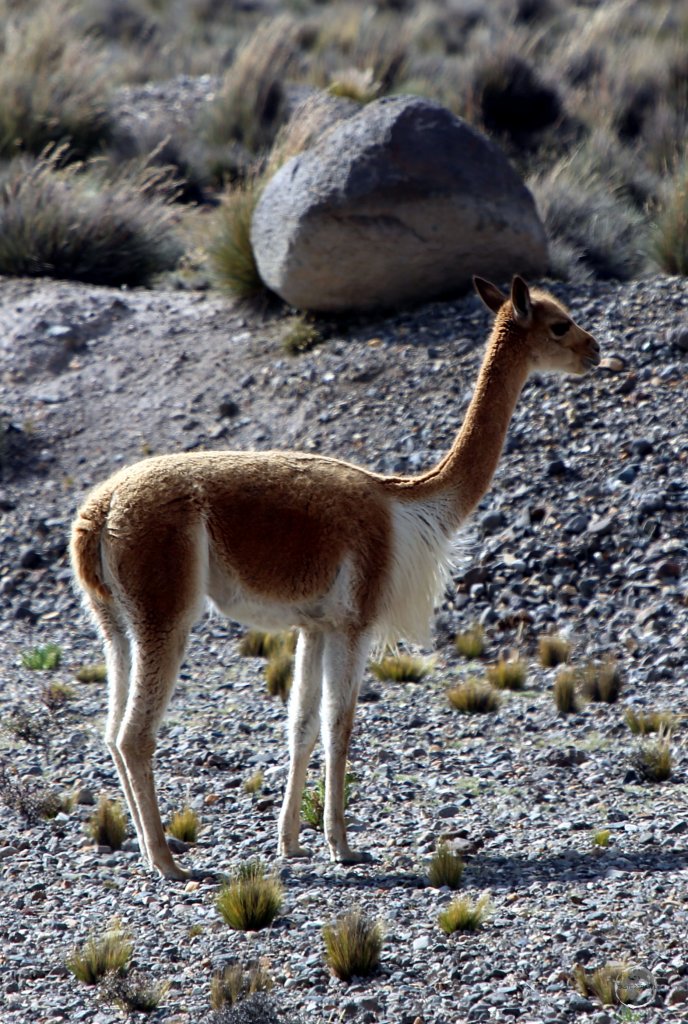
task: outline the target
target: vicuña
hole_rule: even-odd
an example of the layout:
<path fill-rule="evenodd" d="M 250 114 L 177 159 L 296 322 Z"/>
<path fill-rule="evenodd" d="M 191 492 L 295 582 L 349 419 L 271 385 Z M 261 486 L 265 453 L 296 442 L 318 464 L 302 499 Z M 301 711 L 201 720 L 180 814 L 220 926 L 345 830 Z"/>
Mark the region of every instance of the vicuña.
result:
<path fill-rule="evenodd" d="M 118 472 L 90 493 L 74 522 L 71 547 L 74 572 L 104 640 L 109 690 L 106 736 L 143 852 L 151 866 L 170 879 L 188 877 L 168 849 L 158 807 L 153 772 L 156 733 L 173 690 L 191 628 L 203 613 L 206 600 L 237 622 L 270 630 L 298 627 L 299 635 L 289 711 L 289 774 L 279 821 L 279 853 L 291 858 L 306 855 L 299 842 L 301 802 L 309 758 L 321 729 L 326 763 L 325 834 L 333 860 L 352 863 L 370 858 L 348 846 L 344 814 L 345 767 L 360 683 L 372 641 L 427 641 L 432 613 L 448 574 L 451 538 L 489 487 L 516 402 L 531 370 L 581 374 L 599 364 L 599 345 L 550 293 L 532 290 L 516 275 L 509 296 L 484 279 L 474 278 L 474 287 L 495 318 L 473 397 L 451 450 L 432 468 L 418 476 L 385 476 L 334 458 L 288 451 L 244 451 L 177 454 L 150 458 Z"/>

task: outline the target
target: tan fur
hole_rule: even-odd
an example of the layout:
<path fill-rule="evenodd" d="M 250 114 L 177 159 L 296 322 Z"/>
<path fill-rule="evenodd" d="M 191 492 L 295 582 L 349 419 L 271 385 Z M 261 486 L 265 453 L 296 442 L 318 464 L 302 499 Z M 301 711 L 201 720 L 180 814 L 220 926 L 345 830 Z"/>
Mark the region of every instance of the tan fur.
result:
<path fill-rule="evenodd" d="M 166 846 L 153 783 L 152 762 L 156 731 L 170 697 L 189 632 L 207 599 L 239 622 L 301 629 L 289 724 L 290 771 L 280 822 L 280 852 L 301 855 L 298 838 L 300 800 L 308 762 L 322 716 L 326 761 L 326 834 L 333 859 L 348 861 L 364 858 L 348 847 L 343 811 L 345 765 L 358 690 L 368 649 L 373 640 L 424 639 L 448 572 L 450 538 L 487 489 L 498 461 L 511 414 L 528 374 L 535 369 L 579 373 L 596 364 L 600 352 L 594 339 L 571 321 L 568 312 L 548 293 L 532 292 L 515 277 L 510 298 L 476 278 L 476 289 L 497 316 L 474 394 L 452 449 L 433 469 L 416 477 L 386 477 L 335 459 L 292 452 L 221 452 L 159 456 L 121 470 L 90 494 L 74 522 L 71 551 L 75 574 L 105 639 L 111 702 L 106 734 L 145 856 L 164 876 L 184 877 Z M 565 338 L 553 337 L 552 325 L 564 324 Z"/>

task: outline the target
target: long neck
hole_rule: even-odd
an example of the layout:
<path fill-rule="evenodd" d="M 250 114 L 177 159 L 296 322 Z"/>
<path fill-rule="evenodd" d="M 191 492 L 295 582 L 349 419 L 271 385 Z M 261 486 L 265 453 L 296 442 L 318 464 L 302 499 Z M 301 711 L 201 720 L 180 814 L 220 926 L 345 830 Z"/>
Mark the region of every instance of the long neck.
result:
<path fill-rule="evenodd" d="M 490 339 L 473 395 L 461 427 L 449 452 L 433 469 L 420 476 L 397 481 L 398 490 L 408 499 L 421 501 L 433 497 L 447 497 L 452 521 L 446 524 L 452 529 L 472 511 L 489 487 L 499 461 L 510 420 L 528 374 L 528 368 L 520 346 L 509 343 L 509 331 L 505 325 L 496 324 Z"/>

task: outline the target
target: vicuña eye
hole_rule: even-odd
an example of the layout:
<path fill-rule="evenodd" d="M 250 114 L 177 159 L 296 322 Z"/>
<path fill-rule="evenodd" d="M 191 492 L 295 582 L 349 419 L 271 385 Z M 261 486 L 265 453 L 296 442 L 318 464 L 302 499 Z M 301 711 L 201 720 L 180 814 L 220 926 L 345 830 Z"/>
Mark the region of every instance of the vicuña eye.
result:
<path fill-rule="evenodd" d="M 568 331 L 571 325 L 567 322 L 559 322 L 553 323 L 550 327 L 552 334 L 556 337 L 563 337 Z"/>

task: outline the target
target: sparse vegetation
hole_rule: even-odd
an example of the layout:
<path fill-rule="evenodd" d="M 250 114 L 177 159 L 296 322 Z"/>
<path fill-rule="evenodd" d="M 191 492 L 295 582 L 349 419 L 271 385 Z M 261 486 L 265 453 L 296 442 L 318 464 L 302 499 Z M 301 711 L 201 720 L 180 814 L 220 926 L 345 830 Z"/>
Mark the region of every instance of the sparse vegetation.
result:
<path fill-rule="evenodd" d="M 655 711 L 643 712 L 628 706 L 624 713 L 624 719 L 631 732 L 635 735 L 644 735 L 661 732 L 668 733 L 672 731 L 676 722 L 676 717 L 669 712 Z"/>
<path fill-rule="evenodd" d="M 258 630 L 250 630 L 242 638 L 239 644 L 239 653 L 243 656 L 269 658 L 278 653 L 286 653 L 293 654 L 296 646 L 297 636 L 296 631 L 288 631 L 280 633 L 269 633 Z"/>
<path fill-rule="evenodd" d="M 286 352 L 291 355 L 295 355 L 309 351 L 323 341 L 322 337 L 316 325 L 303 314 L 292 317 L 282 337 L 282 343 Z"/>
<path fill-rule="evenodd" d="M 16 739 L 29 744 L 48 747 L 50 740 L 50 722 L 45 713 L 41 714 L 22 707 L 16 707 L 7 715 L 2 724 L 3 730 Z"/>
<path fill-rule="evenodd" d="M 101 985 L 100 990 L 103 997 L 106 1001 L 114 1004 L 126 1013 L 152 1013 L 157 1009 L 169 990 L 169 982 L 157 982 L 142 972 L 137 971 L 125 974 L 111 973 L 106 976 Z"/>
<path fill-rule="evenodd" d="M 248 778 L 243 783 L 244 792 L 250 795 L 256 795 L 262 788 L 264 781 L 264 776 L 262 770 L 258 769 Z"/>
<path fill-rule="evenodd" d="M 6 763 L 0 762 L 0 800 L 9 808 L 20 814 L 31 824 L 44 820 L 50 820 L 62 811 L 68 813 L 72 808 L 73 802 L 71 797 L 66 796 L 55 789 L 20 778 L 16 772 L 12 771 Z"/>
<path fill-rule="evenodd" d="M 103 796 L 100 799 L 96 810 L 89 820 L 87 828 L 88 834 L 98 845 L 107 846 L 114 850 L 120 849 L 126 837 L 127 827 L 125 813 L 120 803 Z"/>
<path fill-rule="evenodd" d="M 249 304 L 264 304 L 270 295 L 260 276 L 256 263 L 250 239 L 251 220 L 260 192 L 260 186 L 256 179 L 249 179 L 245 182 L 230 187 L 223 197 L 221 205 L 215 216 L 207 251 L 211 269 L 215 282 L 220 289 L 225 291 L 233 298 Z"/>
<path fill-rule="evenodd" d="M 253 964 L 247 968 L 236 962 L 214 972 L 211 978 L 210 1000 L 212 1009 L 217 1011 L 226 1006 L 232 1006 L 256 992 L 263 991 L 269 991 L 274 987 L 274 982 L 269 972 L 259 964 Z"/>
<path fill-rule="evenodd" d="M 269 657 L 265 670 L 265 676 L 269 695 L 279 697 L 285 704 L 289 696 L 293 679 L 294 660 L 292 655 L 281 651 Z"/>
<path fill-rule="evenodd" d="M 386 657 L 380 661 L 370 663 L 370 669 L 377 678 L 382 681 L 407 682 L 419 682 L 431 671 L 431 663 L 426 660 L 403 653 Z"/>
<path fill-rule="evenodd" d="M 500 705 L 500 698 L 498 693 L 490 683 L 474 678 L 470 678 L 447 691 L 448 700 L 457 711 L 467 714 L 483 714 L 497 711 Z"/>
<path fill-rule="evenodd" d="M 578 673 L 572 669 L 562 669 L 557 674 L 553 688 L 553 699 L 560 714 L 565 715 L 576 713 L 578 709 L 577 687 Z"/>
<path fill-rule="evenodd" d="M 628 1003 L 628 995 L 626 989 L 629 978 L 630 969 L 628 964 L 621 962 L 610 962 L 592 971 L 586 970 L 580 963 L 575 966 L 573 972 L 573 980 L 574 986 L 583 996 L 596 998 L 603 1006 L 613 1006 Z"/>
<path fill-rule="evenodd" d="M 278 916 L 283 904 L 283 890 L 278 878 L 274 875 L 267 875 L 265 865 L 259 860 L 253 860 L 241 865 L 235 872 L 231 880 L 223 886 L 217 898 L 217 908 L 221 916 L 230 927 L 236 930 L 250 931 L 259 930 L 269 925 Z"/>
<path fill-rule="evenodd" d="M 326 963 L 334 975 L 344 981 L 349 981 L 354 977 L 368 977 L 378 968 L 383 941 L 382 925 L 378 922 L 373 922 L 358 909 L 354 909 L 323 928 L 323 935 Z"/>
<path fill-rule="evenodd" d="M 325 779 L 323 775 L 317 781 L 314 787 L 306 787 L 302 796 L 301 815 L 305 822 L 314 830 L 322 832 L 324 827 L 325 783 Z M 347 770 L 345 774 L 344 787 L 344 809 L 348 808 L 351 797 L 351 788 L 355 780 L 355 774 L 351 771 Z"/>
<path fill-rule="evenodd" d="M 438 923 L 443 932 L 448 935 L 458 931 L 477 931 L 484 923 L 490 911 L 490 902 L 488 894 L 484 894 L 476 902 L 467 897 L 456 897 L 438 916 Z"/>
<path fill-rule="evenodd" d="M 41 700 L 50 713 L 54 713 L 61 709 L 73 699 L 75 695 L 73 688 L 61 682 L 53 682 L 43 687 L 40 694 Z"/>
<path fill-rule="evenodd" d="M 92 934 L 81 946 L 76 946 L 66 960 L 66 967 L 78 980 L 88 985 L 95 985 L 107 976 L 113 974 L 124 974 L 132 957 L 133 947 L 130 937 L 122 928 L 119 919 L 114 919 L 102 935 Z"/>
<path fill-rule="evenodd" d="M 455 647 L 459 654 L 465 658 L 470 660 L 474 660 L 482 657 L 485 650 L 485 643 L 483 627 L 479 624 L 475 624 L 470 629 L 458 634 L 455 639 Z"/>
<path fill-rule="evenodd" d="M 688 167 L 683 167 L 674 180 L 659 215 L 653 239 L 653 253 L 660 268 L 668 274 L 688 275 Z"/>
<path fill-rule="evenodd" d="M 540 636 L 538 643 L 538 652 L 541 665 L 545 668 L 553 668 L 568 662 L 570 657 L 571 651 L 570 643 L 563 637 L 552 635 Z"/>
<path fill-rule="evenodd" d="M 490 684 L 501 690 L 507 689 L 515 691 L 522 690 L 525 686 L 527 671 L 526 665 L 521 659 L 500 657 L 496 664 L 487 668 L 486 676 Z"/>
<path fill-rule="evenodd" d="M 53 671 L 60 666 L 62 654 L 61 649 L 58 645 L 52 644 L 45 645 L 36 647 L 29 652 L 22 655 L 21 661 L 23 667 L 31 670 L 42 671 Z"/>
<path fill-rule="evenodd" d="M 594 830 L 592 837 L 592 842 L 595 847 L 604 848 L 608 847 L 611 839 L 611 830 L 607 828 L 602 828 Z"/>
<path fill-rule="evenodd" d="M 180 841 L 192 844 L 197 843 L 200 821 L 197 813 L 194 809 L 187 805 L 180 810 L 174 812 L 167 827 L 167 832 L 172 836 Z"/>
<path fill-rule="evenodd" d="M 581 691 L 586 699 L 597 702 L 615 703 L 618 699 L 621 691 L 622 681 L 620 668 L 615 661 L 608 659 L 601 662 L 590 662 L 582 669 L 580 677 L 581 683 Z"/>
<path fill-rule="evenodd" d="M 445 843 L 440 843 L 437 848 L 430 862 L 428 869 L 428 877 L 432 886 L 439 888 L 445 886 L 453 890 L 459 888 L 463 874 L 464 866 L 462 859 Z"/>

